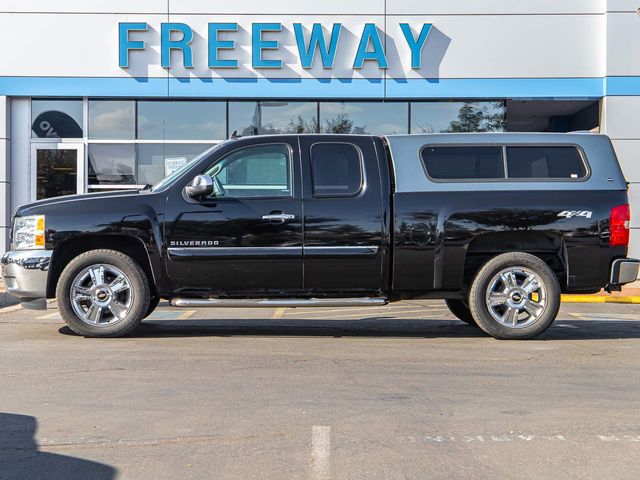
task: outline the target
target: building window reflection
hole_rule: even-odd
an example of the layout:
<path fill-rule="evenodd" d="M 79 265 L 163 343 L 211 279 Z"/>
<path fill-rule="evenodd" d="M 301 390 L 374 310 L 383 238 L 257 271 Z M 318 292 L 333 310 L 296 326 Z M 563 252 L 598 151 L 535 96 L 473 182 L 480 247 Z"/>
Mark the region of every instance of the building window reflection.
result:
<path fill-rule="evenodd" d="M 405 134 L 409 132 L 408 117 L 408 102 L 320 102 L 320 127 L 321 133 L 349 134 L 370 134 L 374 135 L 393 134 Z"/>
<path fill-rule="evenodd" d="M 138 101 L 138 130 L 137 134 L 138 139 L 161 140 L 221 140 L 226 138 L 226 107 L 225 102 L 211 101 Z"/>
<path fill-rule="evenodd" d="M 506 130 L 506 107 L 504 102 L 500 101 L 466 102 L 446 102 L 411 102 L 411 133 L 419 134 L 428 133 L 453 133 L 476 132 L 501 132 Z"/>
<path fill-rule="evenodd" d="M 90 144 L 88 151 L 88 178 L 89 188 L 104 185 L 136 185 L 136 179 L 135 175 L 136 153 L 134 144 Z"/>
<path fill-rule="evenodd" d="M 317 104 L 313 102 L 260 101 L 256 102 L 229 102 L 229 132 L 237 131 L 239 135 L 289 134 L 304 133 L 317 133 Z"/>

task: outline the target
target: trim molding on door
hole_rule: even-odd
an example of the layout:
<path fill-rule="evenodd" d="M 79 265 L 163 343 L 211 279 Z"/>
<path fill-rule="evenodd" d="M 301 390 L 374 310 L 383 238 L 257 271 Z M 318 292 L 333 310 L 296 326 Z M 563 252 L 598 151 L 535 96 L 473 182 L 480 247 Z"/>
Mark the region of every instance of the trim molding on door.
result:
<path fill-rule="evenodd" d="M 302 257 L 302 246 L 298 247 L 208 247 L 198 248 L 172 247 L 168 249 L 169 255 L 179 259 L 195 259 L 220 258 L 249 257 L 253 256 L 258 257 L 269 257 L 276 256 L 281 257 L 285 256 L 296 257 Z"/>
<path fill-rule="evenodd" d="M 288 247 L 196 247 L 192 248 L 186 247 L 172 247 L 168 248 L 169 255 L 178 259 L 196 259 L 246 257 L 267 257 L 271 256 L 284 257 L 288 256 L 293 257 L 305 255 L 314 257 L 323 256 L 356 256 L 360 257 L 375 256 L 378 252 L 379 246 L 316 246 L 300 247 Z"/>
<path fill-rule="evenodd" d="M 304 246 L 304 256 L 374 256 L 378 253 L 379 247 L 377 246 Z"/>

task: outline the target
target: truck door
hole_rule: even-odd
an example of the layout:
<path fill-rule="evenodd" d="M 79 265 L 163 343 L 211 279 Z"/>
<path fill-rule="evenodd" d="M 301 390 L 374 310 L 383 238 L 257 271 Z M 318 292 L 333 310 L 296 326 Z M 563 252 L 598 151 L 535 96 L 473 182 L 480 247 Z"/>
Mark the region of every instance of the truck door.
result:
<path fill-rule="evenodd" d="M 312 293 L 319 292 L 331 294 L 376 293 L 385 288 L 385 268 L 388 252 L 387 227 L 387 215 L 388 195 L 382 193 L 389 190 L 388 170 L 383 170 L 384 182 L 381 182 L 381 163 L 379 157 L 384 151 L 379 151 L 372 136 L 300 136 L 303 165 L 304 193 L 303 198 L 304 226 L 304 289 Z"/>
<path fill-rule="evenodd" d="M 299 146 L 297 137 L 282 136 L 277 139 L 242 139 L 217 154 L 202 172 L 215 178 L 216 193 L 197 202 L 184 196 L 181 185 L 174 189 L 168 201 L 166 226 L 167 270 L 175 288 L 186 293 L 199 293 L 254 295 L 302 291 L 302 220 Z"/>

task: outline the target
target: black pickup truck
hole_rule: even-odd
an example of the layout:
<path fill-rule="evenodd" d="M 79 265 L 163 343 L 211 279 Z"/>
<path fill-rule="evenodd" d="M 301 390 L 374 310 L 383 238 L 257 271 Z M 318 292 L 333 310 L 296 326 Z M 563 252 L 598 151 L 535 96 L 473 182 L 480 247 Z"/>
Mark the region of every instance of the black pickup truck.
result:
<path fill-rule="evenodd" d="M 455 316 L 500 339 L 525 339 L 539 334 L 551 325 L 558 313 L 561 292 L 596 292 L 603 288 L 615 290 L 637 278 L 639 261 L 627 258 L 630 217 L 626 183 L 608 137 L 590 134 L 447 134 L 441 135 L 358 136 L 354 135 L 293 135 L 234 138 L 216 145 L 157 184 L 138 191 L 100 193 L 48 199 L 17 208 L 12 224 L 12 250 L 1 258 L 6 288 L 32 307 L 56 296 L 60 313 L 71 329 L 84 336 L 118 336 L 131 333 L 162 299 L 169 299 L 174 306 L 269 307 L 378 305 L 409 298 L 443 298 Z"/>

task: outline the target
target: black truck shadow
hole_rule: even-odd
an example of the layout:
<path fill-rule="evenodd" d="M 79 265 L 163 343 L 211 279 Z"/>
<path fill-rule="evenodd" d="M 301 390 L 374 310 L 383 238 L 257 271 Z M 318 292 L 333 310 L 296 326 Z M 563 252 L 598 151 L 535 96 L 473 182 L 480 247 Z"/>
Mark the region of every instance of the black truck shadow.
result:
<path fill-rule="evenodd" d="M 490 338 L 479 329 L 456 320 L 426 319 L 414 320 L 406 320 L 389 317 L 370 317 L 355 320 L 303 319 L 288 318 L 284 319 L 202 319 L 176 320 L 152 320 L 143 322 L 133 335 L 140 338 L 151 337 L 247 336 L 320 337 L 361 337 L 432 338 L 453 337 L 468 338 Z M 591 340 L 595 339 L 640 338 L 640 321 L 592 320 L 557 320 L 538 340 Z M 63 327 L 58 330 L 61 334 L 74 335 L 68 327 Z"/>
<path fill-rule="evenodd" d="M 8 413 L 0 413 L 0 480 L 73 480 L 77 479 L 110 480 L 115 478 L 117 471 L 111 466 L 75 457 L 40 451 L 34 437 L 37 427 L 37 420 L 31 416 Z"/>

